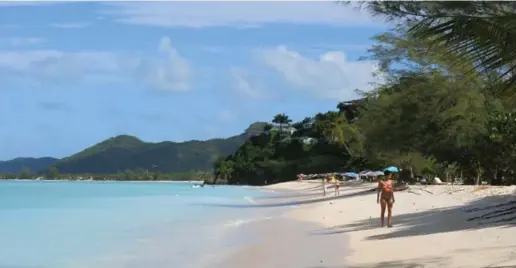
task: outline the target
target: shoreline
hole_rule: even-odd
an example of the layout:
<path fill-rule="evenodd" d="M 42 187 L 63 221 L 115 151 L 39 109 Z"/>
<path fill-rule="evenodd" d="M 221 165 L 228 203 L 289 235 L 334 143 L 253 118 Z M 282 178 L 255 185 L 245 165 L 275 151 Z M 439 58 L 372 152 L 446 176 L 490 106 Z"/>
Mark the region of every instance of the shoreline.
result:
<path fill-rule="evenodd" d="M 257 239 L 240 247 L 232 249 L 228 252 L 221 253 L 224 257 L 218 258 L 217 262 L 201 267 L 206 268 L 229 268 L 240 267 L 257 268 L 280 267 L 341 267 L 344 263 L 341 258 L 350 251 L 348 242 L 345 236 L 329 238 L 313 236 L 314 234 L 324 226 L 317 222 L 293 217 L 292 212 L 303 208 L 302 203 L 306 201 L 306 196 L 318 196 L 320 193 L 300 193 L 296 190 L 285 188 L 277 188 L 278 184 L 266 186 L 256 186 L 257 190 L 267 193 L 267 196 L 255 198 L 255 206 L 281 210 L 280 214 L 270 218 L 245 224 L 235 230 L 234 236 L 253 234 Z"/>
<path fill-rule="evenodd" d="M 148 182 L 153 183 L 151 182 L 162 183 L 197 183 L 201 184 L 205 181 L 187 180 L 82 180 L 60 179 L 8 179 L 1 179 L 0 181 L 11 181 L 30 182 L 34 181 L 35 182 L 58 182 L 56 181 L 63 182 Z"/>
<path fill-rule="evenodd" d="M 251 263 L 257 267 L 275 267 L 259 264 L 266 261 L 280 263 L 282 267 L 347 267 L 351 268 L 414 267 L 436 268 L 441 267 L 505 267 L 516 264 L 516 242 L 513 238 L 516 232 L 516 186 L 497 186 L 481 187 L 457 185 L 451 186 L 412 186 L 409 190 L 396 192 L 396 203 L 393 210 L 393 228 L 379 228 L 379 207 L 376 203 L 375 183 L 347 183 L 341 186 L 341 195 L 337 197 L 333 196 L 333 188 L 327 187 L 327 197 L 323 197 L 320 181 L 311 181 L 299 182 L 295 181 L 260 187 L 265 191 L 278 193 L 277 198 L 261 200 L 259 205 L 273 207 L 284 206 L 289 208 L 286 213 L 273 221 L 260 222 L 246 227 L 247 231 L 264 234 L 260 242 L 242 248 L 230 255 L 220 268 L 240 267 Z M 279 252 L 299 251 L 303 263 L 298 262 L 300 257 L 285 255 L 289 260 L 271 254 L 270 247 Z M 328 248 L 341 248 L 340 253 L 324 255 Z M 297 245 L 312 245 L 309 252 L 297 248 Z M 320 263 L 313 263 L 317 257 L 321 258 Z M 335 254 L 339 258 L 332 259 Z M 255 256 L 262 256 L 263 260 Z"/>

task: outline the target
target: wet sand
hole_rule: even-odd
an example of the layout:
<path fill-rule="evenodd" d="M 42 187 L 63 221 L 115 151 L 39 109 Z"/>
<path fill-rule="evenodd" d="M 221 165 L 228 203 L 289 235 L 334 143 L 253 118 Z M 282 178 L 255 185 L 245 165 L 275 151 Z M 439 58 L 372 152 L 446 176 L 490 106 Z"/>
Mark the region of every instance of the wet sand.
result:
<path fill-rule="evenodd" d="M 292 267 L 342 267 L 346 252 L 349 252 L 345 234 L 341 236 L 326 237 L 320 236 L 315 233 L 323 227 L 312 222 L 306 222 L 284 218 L 277 218 L 256 223 L 252 223 L 241 228 L 235 232 L 243 234 L 251 232 L 258 237 L 258 241 L 252 244 L 233 251 L 226 259 L 208 266 L 210 268 L 223 268 L 244 267 L 248 268 L 281 267 L 287 268 Z"/>
<path fill-rule="evenodd" d="M 380 228 L 379 207 L 376 203 L 375 183 L 347 183 L 342 187 L 340 197 L 333 196 L 333 189 L 329 185 L 327 197 L 322 197 L 321 182 L 289 182 L 265 187 L 266 191 L 277 191 L 279 196 L 257 201 L 257 206 L 281 207 L 291 207 L 290 211 L 284 215 L 269 221 L 262 221 L 242 227 L 239 231 L 259 234 L 260 240 L 254 244 L 237 249 L 226 258 L 210 267 L 226 268 L 249 267 L 270 267 L 343 268 L 434 267 L 516 267 L 516 198 L 514 194 L 516 187 L 430 186 L 412 186 L 410 190 L 396 193 L 396 203 L 394 209 L 393 228 Z M 290 197 L 283 197 L 282 192 L 288 192 Z"/>

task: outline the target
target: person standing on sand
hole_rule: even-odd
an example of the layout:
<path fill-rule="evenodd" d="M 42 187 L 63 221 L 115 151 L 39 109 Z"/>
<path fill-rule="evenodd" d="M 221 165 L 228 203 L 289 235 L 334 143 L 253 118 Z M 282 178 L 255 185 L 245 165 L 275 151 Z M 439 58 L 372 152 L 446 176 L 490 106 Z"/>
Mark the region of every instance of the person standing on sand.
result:
<path fill-rule="evenodd" d="M 340 194 L 340 181 L 337 177 L 335 180 L 335 196 L 341 195 Z"/>
<path fill-rule="evenodd" d="M 328 181 L 326 176 L 324 176 L 322 180 L 323 192 L 323 196 L 326 196 L 326 189 L 327 181 Z"/>
<path fill-rule="evenodd" d="M 392 181 L 392 173 L 389 171 L 385 171 L 383 179 L 379 181 L 378 185 L 377 198 L 377 203 L 381 204 L 381 227 L 384 227 L 384 218 L 385 210 L 387 207 L 388 213 L 388 227 L 392 227 L 392 208 L 395 201 L 393 188 Z"/>

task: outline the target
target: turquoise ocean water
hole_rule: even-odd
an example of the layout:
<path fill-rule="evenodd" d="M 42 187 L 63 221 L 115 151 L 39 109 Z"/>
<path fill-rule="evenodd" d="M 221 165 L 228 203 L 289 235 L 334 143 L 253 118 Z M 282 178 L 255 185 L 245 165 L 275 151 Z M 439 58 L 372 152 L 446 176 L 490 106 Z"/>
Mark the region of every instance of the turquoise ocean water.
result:
<path fill-rule="evenodd" d="M 209 263 L 226 250 L 252 241 L 253 237 L 230 236 L 231 230 L 244 224 L 269 218 L 280 211 L 272 209 L 251 207 L 255 199 L 268 194 L 252 188 L 227 186 L 192 188 L 192 183 L 142 182 L 81 182 L 59 181 L 0 181 L 0 268 L 57 268 L 94 267 L 98 268 L 177 267 L 202 267 L 202 263 Z"/>

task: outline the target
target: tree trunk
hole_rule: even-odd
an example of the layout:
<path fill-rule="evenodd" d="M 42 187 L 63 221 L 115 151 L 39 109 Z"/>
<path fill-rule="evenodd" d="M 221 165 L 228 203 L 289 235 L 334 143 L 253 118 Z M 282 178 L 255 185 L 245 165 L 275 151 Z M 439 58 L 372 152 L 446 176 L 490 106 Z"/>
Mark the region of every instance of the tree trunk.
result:
<path fill-rule="evenodd" d="M 477 164 L 477 174 L 476 178 L 475 185 L 478 185 L 476 186 L 480 185 L 481 174 L 481 170 L 479 166 Z"/>
<path fill-rule="evenodd" d="M 348 146 L 347 146 L 345 142 L 343 144 L 348 153 L 352 158 L 353 156 L 353 155 L 351 151 Z"/>

